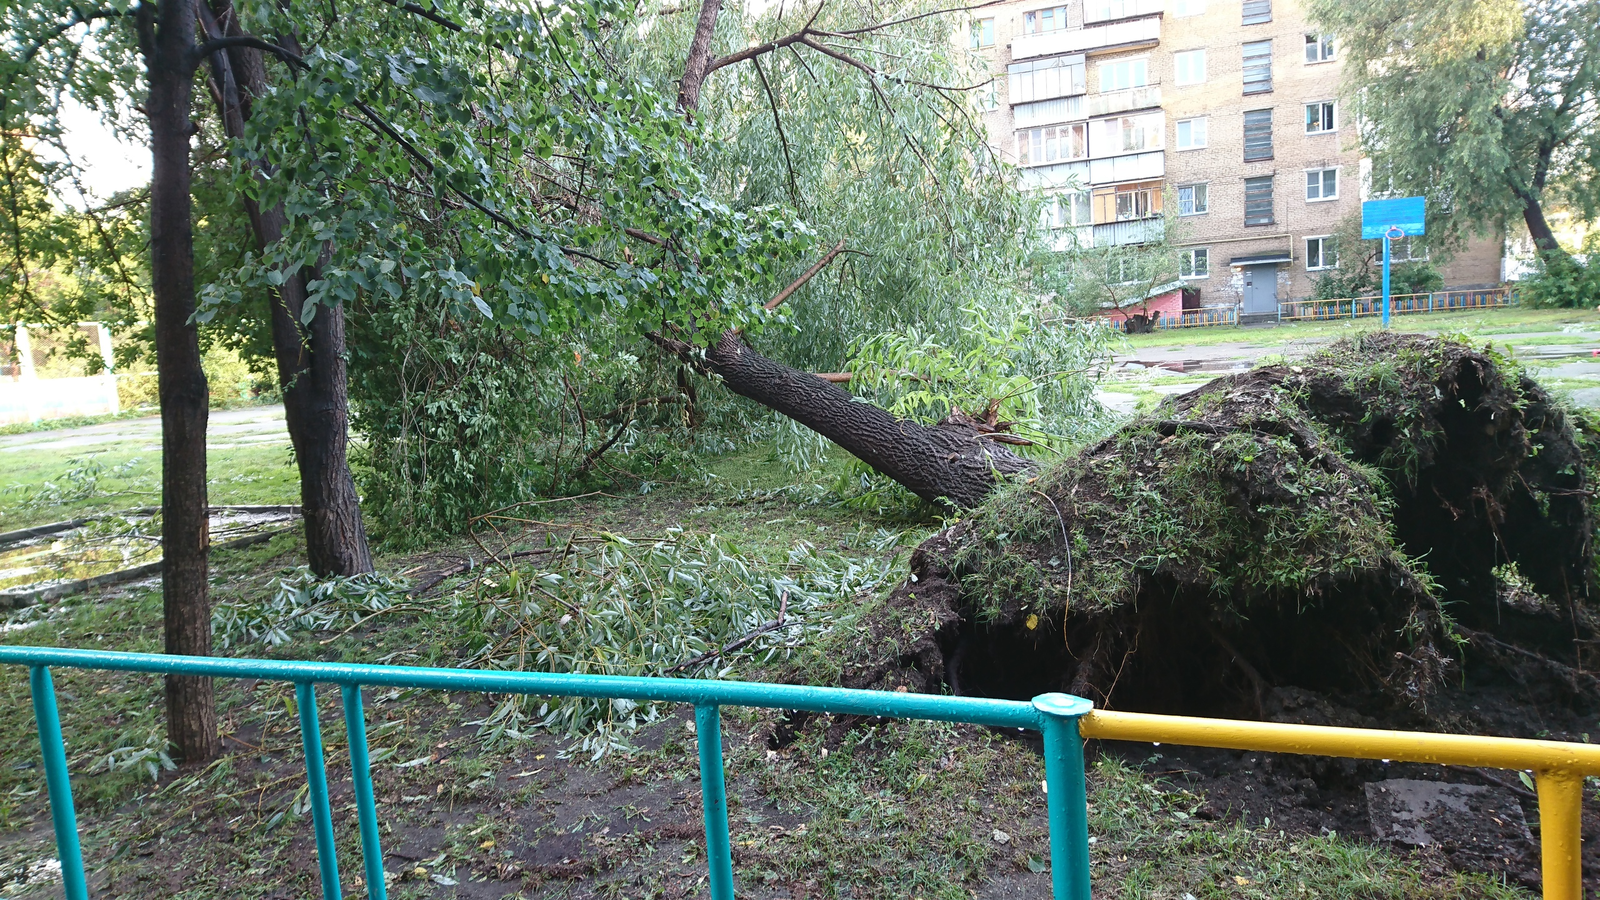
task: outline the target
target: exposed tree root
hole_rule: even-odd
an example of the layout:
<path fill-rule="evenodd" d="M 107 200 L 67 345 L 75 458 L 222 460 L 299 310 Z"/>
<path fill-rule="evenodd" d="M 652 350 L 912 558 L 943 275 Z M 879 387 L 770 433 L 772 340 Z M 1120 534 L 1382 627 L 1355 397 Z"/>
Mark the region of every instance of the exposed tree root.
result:
<path fill-rule="evenodd" d="M 911 557 L 909 578 L 873 615 L 843 674 L 846 685 L 1021 698 L 1064 689 L 1109 706 L 1155 711 L 1260 716 L 1272 714 L 1271 693 L 1287 686 L 1336 697 L 1349 708 L 1424 711 L 1437 686 L 1473 654 L 1511 661 L 1520 678 L 1537 671 L 1586 705 L 1600 702 L 1600 681 L 1585 671 L 1595 665 L 1596 616 L 1589 603 L 1592 577 L 1592 481 L 1583 453 L 1589 441 L 1539 386 L 1484 350 L 1420 336 L 1381 334 L 1342 343 L 1295 366 L 1277 365 L 1215 380 L 1057 465 L 1012 479 L 963 521 L 926 541 Z"/>

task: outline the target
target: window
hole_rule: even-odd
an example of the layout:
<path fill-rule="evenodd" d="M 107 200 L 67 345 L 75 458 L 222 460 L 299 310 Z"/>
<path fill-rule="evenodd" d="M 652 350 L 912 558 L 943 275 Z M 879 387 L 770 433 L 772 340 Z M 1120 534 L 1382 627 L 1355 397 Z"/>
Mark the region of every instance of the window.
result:
<path fill-rule="evenodd" d="M 1306 171 L 1306 198 L 1308 202 L 1312 202 L 1334 200 L 1338 198 L 1338 168 L 1326 168 L 1324 169 L 1310 170 Z"/>
<path fill-rule="evenodd" d="M 1150 3 L 1142 3 L 1137 0 L 1086 0 L 1084 7 L 1084 20 L 1086 24 L 1134 16 L 1149 11 Z"/>
<path fill-rule="evenodd" d="M 1085 93 L 1085 64 L 1083 55 L 1072 55 L 1009 65 L 1007 69 L 1009 98 L 1012 103 L 1025 103 Z"/>
<path fill-rule="evenodd" d="M 1206 117 L 1190 118 L 1176 121 L 1176 145 L 1179 150 L 1204 148 L 1207 144 L 1208 121 Z"/>
<path fill-rule="evenodd" d="M 1098 157 L 1110 156 L 1128 153 L 1162 149 L 1164 145 L 1164 114 L 1157 112 L 1095 120 L 1090 126 L 1094 131 L 1091 137 L 1091 155 Z"/>
<path fill-rule="evenodd" d="M 1180 265 L 1179 272 L 1180 278 L 1187 279 L 1203 279 L 1209 277 L 1209 252 L 1207 248 L 1197 248 L 1180 251 L 1179 258 Z"/>
<path fill-rule="evenodd" d="M 1244 112 L 1244 162 L 1272 159 L 1274 154 L 1272 128 L 1272 110 L 1267 109 Z"/>
<path fill-rule="evenodd" d="M 1206 0 L 1173 0 L 1171 8 L 1173 17 L 1185 17 L 1203 14 L 1206 8 Z"/>
<path fill-rule="evenodd" d="M 1244 0 L 1242 7 L 1242 25 L 1251 25 L 1266 24 L 1272 22 L 1271 4 L 1270 0 Z"/>
<path fill-rule="evenodd" d="M 1336 238 L 1328 236 L 1306 238 L 1306 253 L 1305 260 L 1307 270 L 1331 269 L 1337 266 L 1337 255 Z"/>
<path fill-rule="evenodd" d="M 1272 42 L 1268 40 L 1243 44 L 1243 93 L 1247 95 L 1272 91 Z"/>
<path fill-rule="evenodd" d="M 1332 132 L 1337 129 L 1336 116 L 1336 104 L 1333 100 L 1305 105 L 1305 133 L 1310 134 L 1318 134 Z"/>
<path fill-rule="evenodd" d="M 1086 128 L 1083 123 L 1020 130 L 1016 134 L 1018 164 L 1022 166 L 1039 166 L 1068 160 L 1081 159 L 1087 157 Z"/>
<path fill-rule="evenodd" d="M 1091 196 L 1089 191 L 1078 191 L 1055 195 L 1047 199 L 1045 210 L 1045 221 L 1047 226 L 1056 228 L 1088 225 L 1092 224 L 1092 215 Z"/>
<path fill-rule="evenodd" d="M 995 21 L 993 17 L 975 20 L 971 23 L 970 40 L 970 47 L 974 49 L 993 46 L 995 42 Z"/>
<path fill-rule="evenodd" d="M 1177 188 L 1177 193 L 1180 215 L 1187 216 L 1204 214 L 1208 212 L 1208 184 L 1204 183 L 1181 185 Z"/>
<path fill-rule="evenodd" d="M 1155 191 L 1149 187 L 1131 190 L 1118 190 L 1115 195 L 1115 216 L 1117 221 L 1147 218 L 1157 213 L 1159 209 L 1154 201 Z"/>
<path fill-rule="evenodd" d="M 1067 23 L 1066 6 L 1056 6 L 1024 13 L 1023 20 L 1023 30 L 1025 34 L 1032 34 L 1057 30 L 1065 28 Z"/>
<path fill-rule="evenodd" d="M 1174 53 L 1175 83 L 1179 85 L 1199 84 L 1206 81 L 1206 62 L 1204 49 Z"/>
<path fill-rule="evenodd" d="M 1245 226 L 1270 225 L 1275 223 L 1273 196 L 1273 175 L 1244 179 L 1245 209 Z"/>
<path fill-rule="evenodd" d="M 1332 35 L 1306 34 L 1305 39 L 1305 59 L 1307 63 L 1316 63 L 1330 61 L 1335 58 L 1334 39 Z"/>
<path fill-rule="evenodd" d="M 1414 244 L 1412 236 L 1408 235 L 1390 242 L 1390 252 L 1391 262 L 1422 261 L 1429 259 L 1427 248 Z"/>
<path fill-rule="evenodd" d="M 1103 92 L 1143 86 L 1148 83 L 1148 68 L 1146 58 L 1101 63 L 1099 70 L 1099 90 Z"/>
<path fill-rule="evenodd" d="M 995 79 L 979 87 L 976 93 L 976 100 L 978 108 L 982 111 L 992 111 L 998 108 L 999 104 L 998 91 L 998 83 Z"/>

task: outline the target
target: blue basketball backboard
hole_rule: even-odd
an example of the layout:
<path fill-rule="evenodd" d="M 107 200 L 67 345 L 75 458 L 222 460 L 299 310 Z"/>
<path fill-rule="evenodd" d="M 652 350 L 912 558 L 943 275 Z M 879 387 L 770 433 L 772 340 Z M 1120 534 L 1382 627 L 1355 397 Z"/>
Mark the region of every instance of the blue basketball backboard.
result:
<path fill-rule="evenodd" d="M 1365 201 L 1362 205 L 1362 239 L 1378 239 L 1386 237 L 1392 228 L 1398 227 L 1405 235 L 1413 236 L 1425 234 L 1425 197 L 1408 197 Z"/>

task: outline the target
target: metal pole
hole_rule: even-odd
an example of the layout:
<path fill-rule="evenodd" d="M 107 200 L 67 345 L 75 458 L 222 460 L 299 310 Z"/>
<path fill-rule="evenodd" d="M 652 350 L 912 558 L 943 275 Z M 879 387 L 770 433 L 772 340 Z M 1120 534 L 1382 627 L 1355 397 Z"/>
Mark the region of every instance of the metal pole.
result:
<path fill-rule="evenodd" d="M 1060 693 L 1049 693 L 1034 698 L 1033 705 L 1041 712 L 1040 725 L 1044 743 L 1053 899 L 1058 900 L 1091 900 L 1086 797 L 1082 743 L 1078 729 L 1078 719 L 1093 708 L 1087 699 Z"/>
<path fill-rule="evenodd" d="M 49 800 L 66 900 L 88 900 L 88 896 L 66 758 L 51 674 L 45 666 L 30 667 L 30 686 L 43 758 Z"/>
<path fill-rule="evenodd" d="M 350 752 L 352 774 L 361 838 L 368 897 L 372 900 L 386 900 L 383 859 L 379 834 L 360 686 L 356 684 L 342 684 L 340 687 Z"/>
<path fill-rule="evenodd" d="M 1582 900 L 1583 894 L 1581 868 L 1581 824 L 1583 776 L 1565 771 L 1542 771 L 1537 774 L 1543 890 L 1544 900 Z"/>
<path fill-rule="evenodd" d="M 695 713 L 701 777 L 703 810 L 706 839 L 710 894 L 711 900 L 734 900 L 734 894 L 726 794 L 720 733 L 720 711 L 717 705 L 697 705 Z"/>
<path fill-rule="evenodd" d="M 1382 328 L 1387 329 L 1390 324 L 1390 287 L 1391 241 L 1386 233 L 1383 242 L 1382 287 Z"/>
<path fill-rule="evenodd" d="M 296 682 L 295 688 L 307 773 L 309 794 L 315 834 L 323 897 L 327 900 L 342 900 L 326 780 L 323 750 L 313 684 L 309 682 Z"/>

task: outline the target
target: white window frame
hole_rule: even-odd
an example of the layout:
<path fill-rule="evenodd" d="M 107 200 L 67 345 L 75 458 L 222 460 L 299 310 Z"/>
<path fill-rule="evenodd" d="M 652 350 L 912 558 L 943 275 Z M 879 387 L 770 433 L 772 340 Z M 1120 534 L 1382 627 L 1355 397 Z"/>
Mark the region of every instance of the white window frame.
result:
<path fill-rule="evenodd" d="M 1316 203 L 1336 201 L 1340 196 L 1340 166 L 1313 168 L 1304 170 L 1306 176 L 1305 187 L 1305 198 L 1307 203 Z M 1334 188 L 1332 195 L 1324 194 L 1326 186 L 1326 176 L 1327 172 L 1333 172 Z M 1311 196 L 1312 188 L 1311 179 L 1313 175 L 1318 176 L 1317 187 L 1318 197 Z"/>
<path fill-rule="evenodd" d="M 1087 159 L 1089 155 L 1089 137 L 1086 122 L 1045 125 L 1016 130 L 1016 158 L 1020 167 L 1035 167 Z M 1072 132 L 1079 132 L 1083 154 L 1075 156 L 1064 155 L 1061 144 L 1064 140 L 1070 142 Z M 1054 158 L 1047 158 L 1046 149 L 1051 139 L 1047 132 L 1055 132 L 1054 140 L 1056 144 L 1057 152 Z M 1038 160 L 1032 151 L 1036 143 L 1040 149 Z M 1033 137 L 1038 133 L 1038 141 Z M 1024 153 L 1025 145 L 1028 152 Z"/>
<path fill-rule="evenodd" d="M 1305 49 L 1315 54 L 1315 58 L 1308 54 L 1305 60 L 1306 64 L 1315 65 L 1338 60 L 1337 45 L 1333 35 L 1306 33 Z"/>
<path fill-rule="evenodd" d="M 1209 182 L 1196 182 L 1185 184 L 1177 185 L 1176 189 L 1179 215 L 1183 217 L 1205 215 L 1209 213 Z M 1184 207 L 1183 192 L 1188 189 L 1191 193 L 1191 211 L 1185 212 Z M 1196 204 L 1194 200 L 1194 191 L 1198 188 L 1203 196 L 1203 202 Z"/>
<path fill-rule="evenodd" d="M 1209 248 L 1202 247 L 1180 250 L 1179 259 L 1179 280 L 1202 280 L 1210 278 L 1209 265 Z"/>
<path fill-rule="evenodd" d="M 1142 56 L 1103 62 L 1099 63 L 1098 74 L 1099 91 L 1103 93 L 1111 91 L 1130 89 L 1149 85 L 1149 58 Z M 1108 75 L 1121 66 L 1128 66 L 1129 84 L 1118 87 L 1108 86 Z M 1142 78 L 1135 84 L 1133 76 L 1136 70 L 1142 73 Z"/>
<path fill-rule="evenodd" d="M 1173 52 L 1174 85 L 1182 86 L 1204 84 L 1207 80 L 1207 69 L 1206 52 L 1205 48 Z M 1185 65 L 1185 60 L 1192 60 L 1198 57 L 1198 66 L 1191 65 Z M 1190 77 L 1185 78 L 1185 69 L 1192 70 L 1187 73 Z"/>
<path fill-rule="evenodd" d="M 1070 191 L 1050 195 L 1046 211 L 1048 228 L 1072 228 L 1093 225 L 1093 210 L 1091 192 L 1086 190 Z M 1078 213 L 1082 213 L 1082 221 L 1077 221 Z"/>
<path fill-rule="evenodd" d="M 995 46 L 997 40 L 995 18 L 991 16 L 972 20 L 969 38 L 969 49 L 981 49 Z M 985 22 L 988 26 L 988 39 L 986 43 L 983 39 Z"/>
<path fill-rule="evenodd" d="M 1333 133 L 1339 131 L 1339 108 L 1336 100 L 1324 100 L 1304 104 L 1304 111 L 1308 113 L 1315 107 L 1317 111 L 1317 127 L 1313 129 L 1308 115 L 1305 122 L 1305 133 L 1309 136 L 1313 136 Z M 1327 112 L 1331 112 L 1332 127 L 1323 127 Z"/>
<path fill-rule="evenodd" d="M 1067 6 L 1063 4 L 1034 8 L 1022 13 L 1023 34 L 1028 35 L 1049 33 L 1065 29 L 1067 20 Z M 1047 11 L 1053 12 L 1052 21 L 1056 23 L 1051 28 L 1045 29 L 1038 27 L 1041 20 L 1041 14 Z"/>
<path fill-rule="evenodd" d="M 1334 235 L 1311 235 L 1305 237 L 1306 247 L 1306 271 L 1323 271 L 1338 268 L 1338 253 Z M 1312 265 L 1311 243 L 1317 241 L 1317 265 Z M 1326 260 L 1331 249 L 1333 258 L 1331 262 Z"/>
<path fill-rule="evenodd" d="M 1181 151 L 1203 149 L 1208 146 L 1208 132 L 1209 128 L 1207 115 L 1176 120 L 1175 125 L 1175 149 Z M 1186 145 L 1182 142 L 1180 128 L 1185 124 L 1189 125 L 1190 143 Z M 1198 143 L 1194 142 L 1196 123 L 1199 125 L 1200 139 Z"/>

